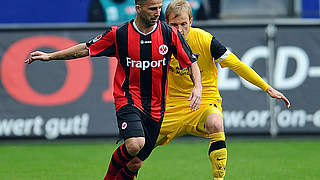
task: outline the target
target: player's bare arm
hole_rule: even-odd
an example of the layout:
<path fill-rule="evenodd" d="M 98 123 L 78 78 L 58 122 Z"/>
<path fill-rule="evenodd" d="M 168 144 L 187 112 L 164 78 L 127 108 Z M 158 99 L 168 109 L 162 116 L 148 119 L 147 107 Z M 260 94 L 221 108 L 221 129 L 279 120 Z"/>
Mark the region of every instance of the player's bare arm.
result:
<path fill-rule="evenodd" d="M 197 63 L 195 62 L 189 67 L 188 68 L 191 80 L 193 81 L 194 87 L 190 95 L 188 100 L 191 101 L 190 104 L 190 108 L 195 111 L 195 110 L 199 109 L 201 103 L 202 91 L 201 76 L 199 67 Z"/>
<path fill-rule="evenodd" d="M 291 105 L 289 100 L 280 92 L 276 90 L 270 86 L 266 91 L 270 97 L 278 99 L 282 99 L 285 103 L 288 109 L 290 106 Z"/>
<path fill-rule="evenodd" d="M 29 64 L 37 60 L 43 61 L 58 60 L 67 60 L 79 58 L 84 57 L 89 55 L 89 51 L 85 43 L 81 43 L 79 44 L 74 46 L 63 50 L 51 53 L 47 53 L 39 51 L 32 52 L 28 58 L 24 62 Z"/>

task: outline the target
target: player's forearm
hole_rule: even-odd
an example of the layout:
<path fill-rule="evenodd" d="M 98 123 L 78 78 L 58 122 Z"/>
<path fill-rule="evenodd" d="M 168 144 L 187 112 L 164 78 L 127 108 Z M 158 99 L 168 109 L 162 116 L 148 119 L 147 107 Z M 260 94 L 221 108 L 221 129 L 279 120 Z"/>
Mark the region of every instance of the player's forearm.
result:
<path fill-rule="evenodd" d="M 189 68 L 189 72 L 191 80 L 193 81 L 194 87 L 201 88 L 202 90 L 201 77 L 200 70 L 198 65 L 195 61 Z"/>
<path fill-rule="evenodd" d="M 89 55 L 89 50 L 87 48 L 85 43 L 81 43 L 79 44 L 74 46 L 60 51 L 54 52 L 49 54 L 49 60 L 67 60 L 79 58 L 84 57 Z"/>
<path fill-rule="evenodd" d="M 253 69 L 239 60 L 233 53 L 230 53 L 226 59 L 225 59 L 221 62 L 223 66 L 224 67 L 228 67 L 240 76 L 261 89 L 265 91 L 267 90 L 269 86 Z"/>
<path fill-rule="evenodd" d="M 267 90 L 269 86 L 252 68 L 243 63 L 242 62 L 241 67 L 238 71 L 235 71 L 238 75 L 245 79 L 249 82 L 253 84 L 261 89 L 265 91 L 267 91 Z"/>

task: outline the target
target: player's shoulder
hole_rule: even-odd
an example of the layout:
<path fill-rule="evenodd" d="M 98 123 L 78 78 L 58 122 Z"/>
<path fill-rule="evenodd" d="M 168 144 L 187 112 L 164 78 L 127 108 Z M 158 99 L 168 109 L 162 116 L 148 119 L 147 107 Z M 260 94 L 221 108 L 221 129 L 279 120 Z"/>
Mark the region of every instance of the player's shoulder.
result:
<path fill-rule="evenodd" d="M 127 22 L 120 24 L 122 25 L 117 26 L 113 26 L 113 30 L 118 30 L 116 31 L 120 30 L 124 30 L 128 29 L 129 23 L 132 23 L 134 21 L 132 20 Z"/>
<path fill-rule="evenodd" d="M 200 36 L 209 37 L 213 37 L 213 35 L 205 30 L 204 30 L 200 28 L 195 27 L 191 27 L 191 30 L 192 34 L 197 35 L 195 36 L 199 36 L 202 37 Z"/>
<path fill-rule="evenodd" d="M 171 26 L 165 22 L 164 21 L 160 21 L 159 19 L 159 23 L 161 27 L 163 30 L 172 31 L 172 26 Z"/>

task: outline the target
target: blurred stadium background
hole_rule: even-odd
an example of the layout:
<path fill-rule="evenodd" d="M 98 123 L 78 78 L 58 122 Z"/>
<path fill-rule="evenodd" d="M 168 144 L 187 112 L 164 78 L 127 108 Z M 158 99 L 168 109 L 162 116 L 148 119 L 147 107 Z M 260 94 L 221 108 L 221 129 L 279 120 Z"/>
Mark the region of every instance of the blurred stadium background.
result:
<path fill-rule="evenodd" d="M 12 0 L 1 2 L 0 13 L 0 152 L 8 157 L 0 161 L 0 179 L 71 179 L 72 175 L 56 172 L 61 178 L 49 178 L 45 175 L 56 173 L 40 168 L 46 165 L 35 163 L 31 169 L 22 169 L 33 165 L 19 163 L 23 161 L 31 161 L 37 157 L 45 162 L 63 159 L 71 154 L 62 154 L 51 159 L 49 154 L 58 152 L 68 152 L 83 148 L 83 154 L 74 157 L 89 156 L 76 162 L 93 163 L 84 161 L 96 151 L 90 148 L 98 148 L 101 164 L 97 165 L 98 170 L 91 171 L 87 166 L 77 167 L 70 166 L 78 175 L 78 179 L 96 179 L 102 176 L 106 167 L 104 167 L 114 149 L 117 132 L 112 96 L 112 80 L 116 61 L 112 58 L 84 58 L 80 61 L 64 62 L 36 63 L 27 67 L 24 62 L 30 52 L 36 50 L 50 51 L 63 49 L 78 43 L 88 41 L 104 31 L 107 26 L 118 24 L 135 16 L 132 0 L 36 0 L 30 1 Z M 228 47 L 244 62 L 255 69 L 267 82 L 287 95 L 292 104 L 291 109 L 286 109 L 284 103 L 269 99 L 267 95 L 246 82 L 227 69 L 219 68 L 219 88 L 223 99 L 224 121 L 230 148 L 229 171 L 237 168 L 225 179 L 238 179 L 244 171 L 254 179 L 320 179 L 320 174 L 315 173 L 317 167 L 312 165 L 320 156 L 315 153 L 319 149 L 320 119 L 319 93 L 320 63 L 320 0 L 190 0 L 195 16 L 194 26 L 207 30 Z M 207 146 L 203 139 L 186 137 L 175 145 L 168 145 L 166 154 L 159 154 L 162 150 L 154 152 L 159 160 L 176 153 L 190 148 L 195 144 L 200 143 L 199 156 L 194 154 L 195 162 L 203 162 L 206 173 L 201 179 L 210 175 L 210 167 L 206 156 Z M 238 157 L 246 158 L 255 153 L 252 159 L 260 160 L 259 165 L 249 164 L 250 168 L 239 170 L 240 163 L 246 162 Z M 271 147 L 282 148 L 284 152 L 268 158 L 262 158 L 258 155 L 268 153 Z M 275 171 L 285 167 L 287 161 L 294 164 L 305 163 L 304 165 L 289 167 L 290 171 Z M 254 172 L 249 169 L 261 165 L 272 170 Z M 193 175 L 180 174 L 163 179 L 176 179 L 184 175 L 181 179 L 187 179 Z M 148 172 L 153 160 L 159 163 L 153 156 L 142 173 Z M 185 161 L 181 164 L 181 168 L 172 173 L 184 172 Z M 51 142 L 56 150 L 46 150 Z M 242 148 L 246 149 L 248 153 L 236 154 Z M 284 157 L 282 163 L 277 163 L 278 156 Z M 86 144 L 83 139 L 98 142 Z M 265 148 L 255 149 L 251 144 Z M 297 157 L 304 153 L 305 160 Z M 59 169 L 62 164 L 57 164 L 54 168 Z M 151 175 L 141 179 L 152 179 Z M 164 1 L 164 7 L 170 1 Z M 39 155 L 44 152 L 48 154 Z M 296 176 L 291 174 L 297 172 Z M 246 148 L 240 145 L 245 144 Z"/>

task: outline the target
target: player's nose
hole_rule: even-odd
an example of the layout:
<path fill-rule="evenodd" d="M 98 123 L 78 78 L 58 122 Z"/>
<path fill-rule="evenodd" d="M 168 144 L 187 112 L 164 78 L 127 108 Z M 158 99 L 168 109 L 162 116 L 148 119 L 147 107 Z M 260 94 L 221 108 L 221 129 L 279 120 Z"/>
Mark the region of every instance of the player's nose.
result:
<path fill-rule="evenodd" d="M 156 15 L 157 16 L 159 17 L 161 14 L 161 8 L 157 8 Z"/>

